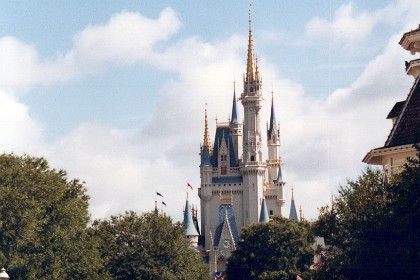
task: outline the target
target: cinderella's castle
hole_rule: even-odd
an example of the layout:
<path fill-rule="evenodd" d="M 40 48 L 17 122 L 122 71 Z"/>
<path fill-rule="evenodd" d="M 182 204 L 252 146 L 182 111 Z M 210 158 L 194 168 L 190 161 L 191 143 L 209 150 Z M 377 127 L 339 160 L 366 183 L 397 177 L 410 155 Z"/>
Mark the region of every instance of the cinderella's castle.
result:
<path fill-rule="evenodd" d="M 280 154 L 280 135 L 279 126 L 276 120 L 273 97 L 271 103 L 271 115 L 266 131 L 263 131 L 260 118 L 263 101 L 262 82 L 257 60 L 254 54 L 253 41 L 251 25 L 251 15 L 249 12 L 249 29 L 246 71 L 243 80 L 243 90 L 238 99 L 234 87 L 231 117 L 228 122 L 217 122 L 215 137 L 212 145 L 208 128 L 207 109 L 205 113 L 204 138 L 200 150 L 201 163 L 200 168 L 201 185 L 198 191 L 201 204 L 201 235 L 197 220 L 197 210 L 191 212 L 190 207 L 187 200 L 185 211 L 184 224 L 187 236 L 194 245 L 198 243 L 198 248 L 205 252 L 208 257 L 211 272 L 224 271 L 227 259 L 236 247 L 242 228 L 258 222 L 267 222 L 272 215 L 283 215 L 282 208 L 285 202 L 284 193 L 285 183 L 282 176 L 282 160 Z M 237 100 L 242 104 L 244 111 L 243 122 L 240 121 L 237 108 Z M 298 220 L 293 199 L 289 217 Z M 267 159 L 263 155 L 263 137 L 266 137 L 268 152 Z"/>

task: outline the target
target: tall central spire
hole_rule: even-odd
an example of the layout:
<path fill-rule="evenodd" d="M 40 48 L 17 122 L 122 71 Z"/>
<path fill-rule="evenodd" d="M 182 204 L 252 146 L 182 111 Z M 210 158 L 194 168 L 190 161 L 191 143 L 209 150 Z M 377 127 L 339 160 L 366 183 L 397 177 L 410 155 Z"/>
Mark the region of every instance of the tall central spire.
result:
<path fill-rule="evenodd" d="M 204 146 L 206 146 L 210 152 L 210 138 L 208 130 L 208 124 L 207 109 L 205 109 L 205 125 L 204 138 L 203 142 Z"/>
<path fill-rule="evenodd" d="M 253 81 L 255 77 L 254 64 L 254 52 L 253 48 L 252 29 L 252 25 L 251 10 L 251 6 L 249 9 L 249 31 L 248 46 L 247 65 L 246 80 L 247 82 L 252 81 Z"/>

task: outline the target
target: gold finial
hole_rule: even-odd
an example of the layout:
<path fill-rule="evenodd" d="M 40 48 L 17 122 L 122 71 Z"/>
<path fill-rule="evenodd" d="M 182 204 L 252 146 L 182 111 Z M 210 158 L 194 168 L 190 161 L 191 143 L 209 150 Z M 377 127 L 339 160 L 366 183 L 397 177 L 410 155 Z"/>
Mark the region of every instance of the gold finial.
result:
<path fill-rule="evenodd" d="M 303 219 L 303 213 L 301 205 L 300 206 L 300 211 L 299 209 L 300 217 L 301 222 Z"/>
<path fill-rule="evenodd" d="M 292 200 L 294 200 L 294 191 L 293 184 L 291 189 L 292 193 Z"/>
<path fill-rule="evenodd" d="M 254 73 L 255 75 L 254 68 L 254 56 L 253 47 L 252 32 L 251 21 L 252 23 L 251 16 L 251 9 L 252 5 L 250 2 L 249 9 L 249 30 L 248 47 L 247 66 L 246 80 L 247 82 L 255 80 L 254 79 Z"/>
<path fill-rule="evenodd" d="M 258 58 L 256 55 L 255 61 L 255 65 L 256 69 L 255 70 L 255 79 L 258 80 L 259 80 L 259 71 L 258 62 Z"/>
<path fill-rule="evenodd" d="M 207 107 L 205 110 L 205 123 L 204 138 L 203 142 L 204 146 L 206 146 L 208 149 L 210 153 L 211 142 L 210 144 L 210 138 L 208 130 L 208 122 L 207 111 Z M 206 104 L 207 106 L 207 103 Z"/>

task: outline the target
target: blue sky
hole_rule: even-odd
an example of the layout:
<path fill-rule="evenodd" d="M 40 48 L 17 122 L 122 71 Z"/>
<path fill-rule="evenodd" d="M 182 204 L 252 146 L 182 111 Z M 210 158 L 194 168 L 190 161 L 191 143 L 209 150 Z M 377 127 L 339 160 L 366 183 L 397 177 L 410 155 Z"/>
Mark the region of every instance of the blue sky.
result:
<path fill-rule="evenodd" d="M 155 189 L 163 194 L 168 205 L 167 211 L 176 219 L 181 219 L 186 181 L 196 186 L 192 200 L 197 203 L 196 190 L 199 184 L 198 154 L 203 132 L 204 104 L 208 103 L 211 133 L 214 133 L 216 115 L 222 121 L 227 120 L 230 111 L 233 81 L 237 80 L 237 92 L 242 90 L 241 80 L 245 69 L 248 23 L 248 1 L 233 1 L 3 1 L 0 11 L 0 144 L 2 151 L 46 156 L 53 167 L 67 169 L 70 177 L 85 179 L 91 198 L 91 212 L 94 219 L 129 210 L 145 211 L 153 207 Z M 296 203 L 302 206 L 308 218 L 316 218 L 318 207 L 329 202 L 331 193 L 348 178 L 354 178 L 364 167 L 360 161 L 368 151 L 384 143 L 392 124 L 384 118 L 395 102 L 405 99 L 413 80 L 404 74 L 404 60 L 414 59 L 397 44 L 403 33 L 418 26 L 420 8 L 418 1 L 265 1 L 252 3 L 254 44 L 263 78 L 264 94 L 269 101 L 270 92 L 274 90 L 277 118 L 281 124 L 282 153 L 289 197 L 292 184 L 296 191 Z M 268 120 L 269 106 L 268 102 L 263 115 L 263 124 Z M 284 210 L 288 215 L 288 202 Z"/>

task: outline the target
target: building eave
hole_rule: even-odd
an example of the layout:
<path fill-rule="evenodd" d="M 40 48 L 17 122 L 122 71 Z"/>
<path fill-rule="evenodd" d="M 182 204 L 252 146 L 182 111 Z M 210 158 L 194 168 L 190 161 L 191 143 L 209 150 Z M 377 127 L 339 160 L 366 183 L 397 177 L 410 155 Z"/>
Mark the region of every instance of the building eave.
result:
<path fill-rule="evenodd" d="M 390 147 L 385 147 L 373 149 L 365 155 L 365 156 L 362 161 L 363 162 L 372 165 L 383 165 L 383 156 L 397 154 L 403 152 L 407 152 L 416 151 L 415 146 L 414 148 L 413 144 L 409 144 L 407 145 L 396 146 Z"/>

